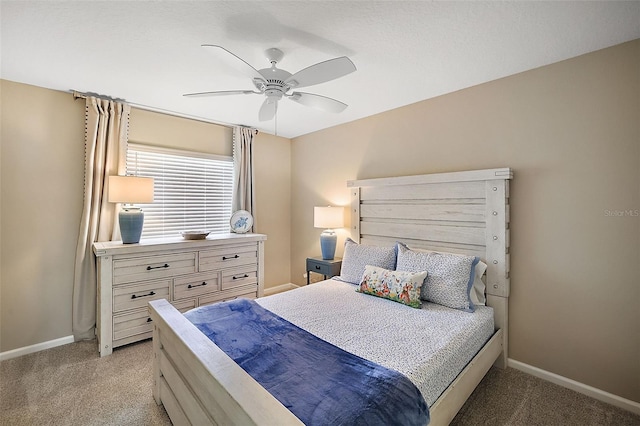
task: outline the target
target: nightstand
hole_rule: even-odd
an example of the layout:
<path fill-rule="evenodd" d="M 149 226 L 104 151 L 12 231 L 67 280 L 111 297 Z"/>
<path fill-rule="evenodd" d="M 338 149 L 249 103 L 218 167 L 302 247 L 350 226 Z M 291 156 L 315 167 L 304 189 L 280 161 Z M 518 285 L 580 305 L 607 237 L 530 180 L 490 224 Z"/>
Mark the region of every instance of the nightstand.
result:
<path fill-rule="evenodd" d="M 340 275 L 341 266 L 342 260 L 341 258 L 335 258 L 330 260 L 326 260 L 321 257 L 314 257 L 312 258 L 307 258 L 306 261 L 307 281 L 307 285 L 311 284 L 310 283 L 310 272 L 313 272 L 324 275 L 324 279 L 326 279 L 335 276 Z"/>

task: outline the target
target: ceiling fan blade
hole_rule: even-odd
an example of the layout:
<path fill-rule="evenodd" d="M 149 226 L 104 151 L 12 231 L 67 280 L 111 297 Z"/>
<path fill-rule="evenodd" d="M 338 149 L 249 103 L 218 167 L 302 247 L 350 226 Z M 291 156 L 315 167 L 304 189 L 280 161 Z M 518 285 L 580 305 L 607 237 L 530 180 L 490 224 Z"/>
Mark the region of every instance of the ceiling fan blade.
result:
<path fill-rule="evenodd" d="M 268 121 L 274 118 L 276 114 L 277 108 L 277 100 L 267 97 L 263 103 L 259 111 L 259 121 Z"/>
<path fill-rule="evenodd" d="M 346 57 L 339 57 L 316 64 L 299 71 L 285 80 L 285 84 L 287 84 L 294 88 L 310 86 L 322 83 L 336 79 L 346 75 L 356 70 L 356 67 L 350 59 Z"/>
<path fill-rule="evenodd" d="M 218 54 L 222 60 L 224 60 L 232 66 L 239 72 L 243 74 L 248 76 L 253 79 L 258 79 L 264 82 L 264 77 L 252 66 L 241 58 L 221 46 L 215 45 L 203 44 L 202 47 L 210 48 L 211 51 Z M 229 55 L 235 59 L 232 61 L 228 61 Z"/>
<path fill-rule="evenodd" d="M 345 110 L 348 105 L 335 99 L 315 94 L 300 92 L 293 92 L 289 97 L 289 99 L 306 106 L 312 107 L 326 111 L 335 113 L 339 113 Z"/>
<path fill-rule="evenodd" d="M 262 93 L 250 90 L 231 90 L 229 91 L 219 91 L 201 92 L 185 94 L 182 96 L 189 97 L 199 97 L 220 96 L 230 95 L 251 94 L 260 94 Z"/>

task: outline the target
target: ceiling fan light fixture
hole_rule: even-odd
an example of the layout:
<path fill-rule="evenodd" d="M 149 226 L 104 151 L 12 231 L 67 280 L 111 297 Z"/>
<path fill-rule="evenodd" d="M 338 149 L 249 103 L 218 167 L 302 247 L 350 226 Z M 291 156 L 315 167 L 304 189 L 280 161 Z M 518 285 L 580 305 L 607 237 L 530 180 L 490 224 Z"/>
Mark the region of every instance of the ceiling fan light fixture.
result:
<path fill-rule="evenodd" d="M 266 102 L 270 103 L 274 103 L 279 101 L 282 97 L 282 93 L 277 92 L 275 93 L 271 93 L 267 92 L 267 95 Z"/>

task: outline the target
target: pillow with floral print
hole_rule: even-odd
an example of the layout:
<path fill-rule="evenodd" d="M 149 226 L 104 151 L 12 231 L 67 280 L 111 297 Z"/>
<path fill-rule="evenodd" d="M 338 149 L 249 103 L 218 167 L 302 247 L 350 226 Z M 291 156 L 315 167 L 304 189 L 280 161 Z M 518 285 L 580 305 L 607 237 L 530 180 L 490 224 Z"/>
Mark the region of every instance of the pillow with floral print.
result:
<path fill-rule="evenodd" d="M 427 275 L 427 271 L 417 272 L 394 271 L 370 265 L 366 265 L 360 284 L 356 291 L 384 298 L 401 303 L 416 308 L 421 307 L 420 290 L 422 285 Z"/>

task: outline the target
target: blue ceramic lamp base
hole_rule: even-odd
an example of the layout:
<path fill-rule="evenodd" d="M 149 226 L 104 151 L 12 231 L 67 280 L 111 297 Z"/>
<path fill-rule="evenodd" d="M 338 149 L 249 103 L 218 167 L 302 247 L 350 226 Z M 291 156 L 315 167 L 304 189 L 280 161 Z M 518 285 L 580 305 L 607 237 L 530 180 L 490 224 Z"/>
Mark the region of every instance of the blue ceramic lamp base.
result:
<path fill-rule="evenodd" d="M 142 231 L 144 219 L 144 212 L 139 208 L 133 208 L 129 207 L 121 210 L 119 214 L 119 225 L 123 244 L 130 244 L 139 243 Z"/>
<path fill-rule="evenodd" d="M 323 231 L 320 237 L 320 241 L 322 256 L 324 260 L 330 260 L 334 259 L 337 241 L 337 234 L 332 230 L 328 229 Z"/>

